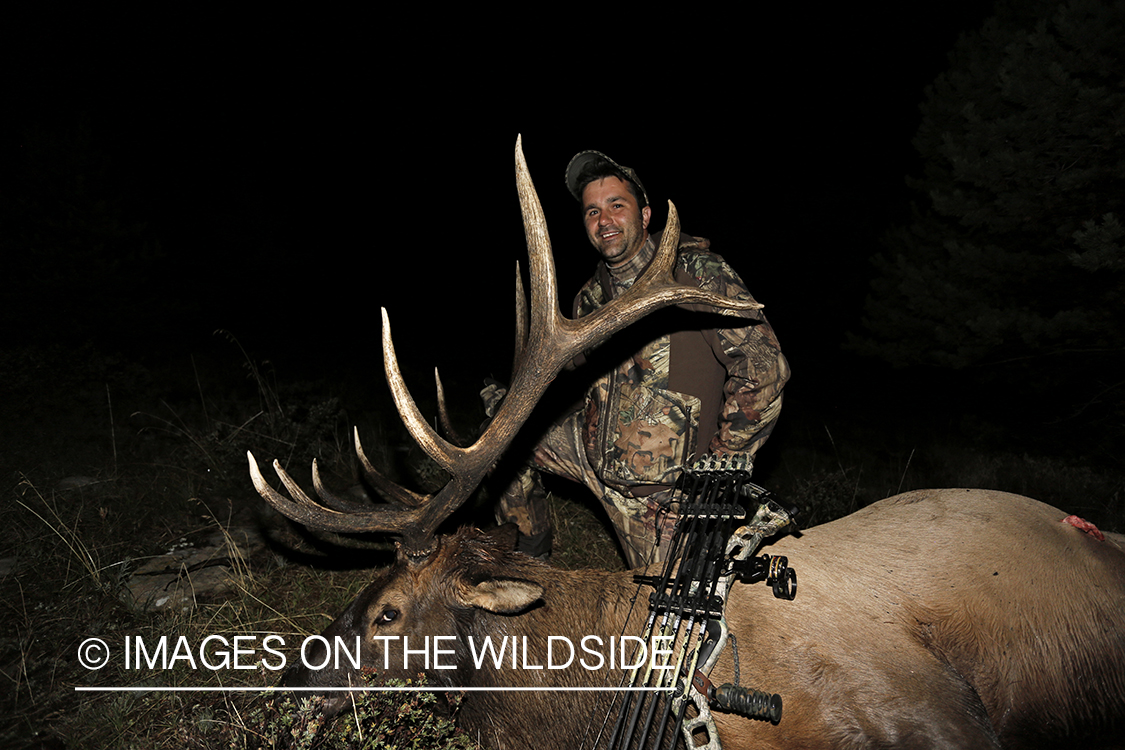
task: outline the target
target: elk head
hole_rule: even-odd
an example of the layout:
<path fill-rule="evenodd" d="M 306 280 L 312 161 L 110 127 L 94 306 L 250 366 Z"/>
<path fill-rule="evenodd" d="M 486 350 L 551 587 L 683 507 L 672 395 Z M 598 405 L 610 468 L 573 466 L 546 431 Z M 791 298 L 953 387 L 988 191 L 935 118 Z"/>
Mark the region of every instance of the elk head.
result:
<path fill-rule="evenodd" d="M 528 247 L 530 267 L 530 316 L 517 265 L 516 282 L 516 353 L 510 392 L 478 441 L 462 448 L 442 438 L 424 419 L 405 385 L 395 354 L 387 311 L 383 310 L 383 348 L 387 379 L 399 413 L 414 439 L 453 479 L 434 495 L 419 495 L 382 478 L 365 456 L 356 431 L 354 443 L 368 481 L 387 495 L 390 501 L 371 508 L 335 496 L 324 487 L 314 460 L 311 473 L 319 504 L 304 493 L 275 459 L 274 468 L 290 496 L 282 495 L 266 483 L 252 454 L 248 454 L 251 478 L 262 497 L 290 519 L 316 529 L 348 533 L 379 531 L 398 537 L 398 562 L 391 572 L 370 585 L 325 634 L 363 634 L 365 645 L 374 632 L 423 628 L 427 633 L 450 632 L 448 619 L 473 609 L 513 614 L 534 603 L 544 592 L 538 583 L 510 573 L 515 559 L 529 560 L 510 551 L 515 540 L 502 534 L 463 533 L 443 544 L 436 534 L 437 526 L 463 504 L 511 442 L 546 389 L 566 363 L 651 312 L 671 305 L 692 303 L 731 316 L 762 308 L 757 302 L 730 298 L 677 282 L 673 276 L 679 232 L 678 214 L 671 202 L 662 242 L 651 265 L 626 293 L 590 315 L 576 320 L 565 318 L 559 308 L 556 275 L 544 217 L 518 138 L 516 145 L 516 180 Z M 326 673 L 314 678 L 298 675 L 297 679 L 322 685 L 341 678 Z M 445 601 L 446 614 L 429 604 Z M 444 414 L 441 384 L 437 379 L 439 403 Z"/>
<path fill-rule="evenodd" d="M 515 527 L 507 526 L 486 533 L 467 527 L 450 536 L 440 537 L 432 553 L 422 562 L 401 554 L 394 565 L 380 573 L 321 635 L 324 640 L 312 641 L 300 660 L 284 675 L 284 686 L 323 687 L 363 685 L 362 669 L 356 669 L 347 659 L 335 660 L 343 648 L 353 655 L 358 647 L 360 665 L 377 669 L 382 678 L 412 678 L 425 671 L 440 685 L 461 687 L 480 683 L 465 644 L 482 633 L 495 633 L 494 626 L 485 619 L 491 614 L 506 616 L 523 612 L 542 597 L 545 587 L 534 580 L 549 573 L 549 567 L 514 551 Z M 326 713 L 335 713 L 347 704 L 346 695 L 332 695 L 325 704 Z M 427 638 L 432 635 L 453 636 L 443 643 Z M 319 669 L 308 666 L 325 664 Z"/>

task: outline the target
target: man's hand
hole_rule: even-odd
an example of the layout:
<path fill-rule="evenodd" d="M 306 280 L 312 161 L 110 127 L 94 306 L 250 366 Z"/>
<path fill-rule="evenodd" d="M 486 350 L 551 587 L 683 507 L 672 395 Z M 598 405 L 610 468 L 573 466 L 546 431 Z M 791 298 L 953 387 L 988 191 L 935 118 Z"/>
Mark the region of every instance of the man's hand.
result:
<path fill-rule="evenodd" d="M 495 416 L 496 411 L 506 395 L 508 391 L 507 386 L 497 381 L 490 378 L 485 378 L 485 387 L 479 392 L 483 403 L 485 412 L 487 417 L 491 418 Z"/>

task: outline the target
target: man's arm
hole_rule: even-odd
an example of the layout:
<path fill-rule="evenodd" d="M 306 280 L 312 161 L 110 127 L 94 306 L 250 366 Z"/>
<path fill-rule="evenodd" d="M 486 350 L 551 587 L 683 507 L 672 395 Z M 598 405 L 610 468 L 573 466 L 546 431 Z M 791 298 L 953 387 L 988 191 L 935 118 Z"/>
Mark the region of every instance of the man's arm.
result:
<path fill-rule="evenodd" d="M 773 330 L 762 313 L 752 313 L 748 326 L 708 330 L 704 335 L 726 372 L 717 431 L 711 440 L 709 450 L 714 453 L 741 452 L 756 453 L 772 431 L 781 409 L 783 388 L 790 376 L 790 370 Z M 738 274 L 721 257 L 711 253 L 692 253 L 684 259 L 684 270 L 694 277 L 701 287 L 728 296 L 743 299 L 753 299 Z"/>
<path fill-rule="evenodd" d="M 710 444 L 711 453 L 744 452 L 755 454 L 771 433 L 781 410 L 783 388 L 790 375 L 790 370 L 772 329 L 764 319 L 757 324 L 734 329 L 717 329 L 716 334 L 723 352 L 727 375 L 723 390 L 724 400 L 719 417 L 718 429 Z"/>

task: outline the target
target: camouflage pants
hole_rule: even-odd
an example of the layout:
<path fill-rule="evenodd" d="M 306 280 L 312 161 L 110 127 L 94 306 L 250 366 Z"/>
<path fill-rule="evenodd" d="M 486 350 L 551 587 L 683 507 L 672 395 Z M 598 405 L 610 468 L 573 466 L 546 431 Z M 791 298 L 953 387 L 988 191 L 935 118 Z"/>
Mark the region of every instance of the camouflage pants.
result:
<path fill-rule="evenodd" d="M 639 498 L 628 496 L 604 484 L 587 461 L 582 438 L 584 411 L 578 408 L 568 417 L 554 425 L 534 449 L 531 466 L 525 467 L 517 478 L 506 488 L 498 503 L 497 520 L 502 523 L 515 522 L 526 536 L 540 535 L 552 529 L 544 491 L 535 473 L 538 469 L 583 484 L 599 499 L 613 526 L 631 568 L 663 561 L 667 553 L 672 532 L 678 517 L 671 505 L 672 488 Z"/>

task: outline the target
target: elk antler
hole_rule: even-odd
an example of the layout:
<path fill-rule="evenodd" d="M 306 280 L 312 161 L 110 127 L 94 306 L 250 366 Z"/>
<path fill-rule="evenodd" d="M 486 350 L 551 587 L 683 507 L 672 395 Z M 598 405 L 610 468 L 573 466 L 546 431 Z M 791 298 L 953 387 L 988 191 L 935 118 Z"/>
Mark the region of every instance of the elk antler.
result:
<path fill-rule="evenodd" d="M 465 501 L 509 445 L 552 380 L 567 362 L 653 311 L 679 303 L 699 303 L 725 311 L 748 311 L 762 308 L 757 302 L 733 299 L 676 282 L 673 276 L 679 233 L 678 213 L 671 201 L 663 239 L 650 266 L 625 294 L 585 317 L 574 320 L 563 317 L 559 309 L 556 275 L 543 211 L 527 169 L 520 138 L 516 142 L 516 178 L 528 247 L 531 285 L 530 323 L 517 269 L 517 356 L 510 390 L 485 432 L 469 447 L 460 447 L 442 438 L 423 417 L 409 393 L 397 363 L 387 312 L 383 309 L 383 346 L 386 374 L 399 414 L 419 446 L 453 477 L 449 483 L 434 495 L 425 496 L 406 490 L 380 477 L 365 457 L 356 432 L 356 450 L 370 478 L 399 503 L 356 512 L 354 503 L 336 498 L 323 487 L 315 459 L 313 463 L 313 484 L 324 505 L 310 499 L 275 460 L 273 467 L 293 499 L 276 492 L 265 481 L 252 454 L 248 453 L 251 478 L 262 497 L 287 517 L 312 528 L 338 532 L 380 531 L 402 536 L 404 552 L 413 557 L 424 556 L 433 549 L 435 529 Z"/>

